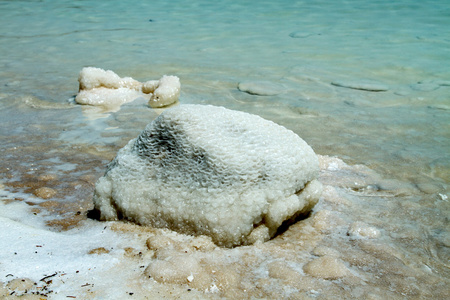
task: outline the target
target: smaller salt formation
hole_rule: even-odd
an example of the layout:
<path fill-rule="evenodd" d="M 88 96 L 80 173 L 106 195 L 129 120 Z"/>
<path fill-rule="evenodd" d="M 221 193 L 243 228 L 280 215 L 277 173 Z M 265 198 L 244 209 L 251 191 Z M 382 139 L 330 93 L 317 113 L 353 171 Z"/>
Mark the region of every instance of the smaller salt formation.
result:
<path fill-rule="evenodd" d="M 180 82 L 178 77 L 174 76 L 168 76 L 164 75 L 159 81 L 149 81 L 143 84 L 142 91 L 147 94 L 151 93 L 151 97 L 149 101 L 149 105 L 154 108 L 164 107 L 176 102 L 178 100 L 180 93 Z"/>
<path fill-rule="evenodd" d="M 86 67 L 81 70 L 79 77 L 79 91 L 75 99 L 77 103 L 86 105 L 101 106 L 110 109 L 118 108 L 123 104 L 134 100 L 140 97 L 147 99 L 151 107 L 156 108 L 168 106 L 178 101 L 180 93 L 180 82 L 178 77 L 174 76 L 164 76 L 159 80 L 153 80 L 142 83 L 130 77 L 122 78 L 112 71 L 91 67 Z"/>
<path fill-rule="evenodd" d="M 283 222 L 310 211 L 317 202 L 323 188 L 316 178 L 319 172 L 319 161 L 313 150 L 299 136 L 283 127 L 254 115 L 213 106 L 195 105 L 182 105 L 167 110 L 146 127 L 139 137 L 130 141 L 109 165 L 105 175 L 97 181 L 94 196 L 94 204 L 102 220 L 117 220 L 123 218 L 140 224 L 169 229 L 185 234 L 210 236 L 217 245 L 229 247 L 263 242 L 274 236 Z"/>

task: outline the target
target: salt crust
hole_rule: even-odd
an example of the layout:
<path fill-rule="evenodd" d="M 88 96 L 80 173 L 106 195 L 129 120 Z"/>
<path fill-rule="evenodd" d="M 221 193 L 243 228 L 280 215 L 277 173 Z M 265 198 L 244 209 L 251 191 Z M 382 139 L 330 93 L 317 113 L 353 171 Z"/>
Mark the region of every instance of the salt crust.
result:
<path fill-rule="evenodd" d="M 228 247 L 265 241 L 274 235 L 284 221 L 311 210 L 318 200 L 323 186 L 316 180 L 319 172 L 319 161 L 313 150 L 299 136 L 283 127 L 254 115 L 213 106 L 195 105 L 183 105 L 166 110 L 146 128 L 139 137 L 130 141 L 109 165 L 105 175 L 98 180 L 94 195 L 94 203 L 103 220 L 117 220 L 123 217 L 136 223 L 175 230 L 187 234 L 210 236 L 216 244 Z"/>
<path fill-rule="evenodd" d="M 43 298 L 29 292 L 45 292 L 49 298 L 60 299 L 69 295 L 78 299 L 104 298 L 108 299 L 143 298 L 158 299 L 162 298 L 217 299 L 280 299 L 288 298 L 393 299 L 402 298 L 445 299 L 448 293 L 440 272 L 445 272 L 445 265 L 440 270 L 436 259 L 431 260 L 413 247 L 400 247 L 391 238 L 395 232 L 395 239 L 410 240 L 411 245 L 426 244 L 421 227 L 416 227 L 412 224 L 386 224 L 385 219 L 379 217 L 382 212 L 361 214 L 361 206 L 366 203 L 372 207 L 388 206 L 385 211 L 390 211 L 398 206 L 385 198 L 386 191 L 380 191 L 381 198 L 371 197 L 369 203 L 362 198 L 356 199 L 353 190 L 347 188 L 351 180 L 342 180 L 352 172 L 363 177 L 366 183 L 379 185 L 378 177 L 360 166 L 349 166 L 336 157 L 318 156 L 321 166 L 321 177 L 326 173 L 336 174 L 335 181 L 327 179 L 339 193 L 339 197 L 345 197 L 351 204 L 336 212 L 336 203 L 327 198 L 334 197 L 326 183 L 319 204 L 315 206 L 313 216 L 290 227 L 287 231 L 270 242 L 252 246 L 229 249 L 220 248 L 213 244 L 211 238 L 204 236 L 195 237 L 176 233 L 170 230 L 139 226 L 124 222 L 110 222 L 102 224 L 88 220 L 85 227 L 73 229 L 65 233 L 48 231 L 41 216 L 30 215 L 25 201 L 7 203 L 0 200 L 1 229 L 4 239 L 0 253 L 2 263 L 0 270 L 5 282 L 0 282 L 0 299 L 18 296 L 26 299 Z M 384 234 L 375 239 L 361 236 L 356 238 L 348 235 L 348 230 L 355 222 L 365 227 L 383 228 Z M 448 235 L 443 231 L 435 237 L 442 247 L 448 244 Z M 110 250 L 109 253 L 87 254 L 101 248 Z M 57 273 L 45 282 L 39 278 Z M 377 191 L 361 190 L 371 196 Z M 446 251 L 440 246 L 431 251 Z M 10 194 L 3 189 L 0 196 Z M 18 194 L 26 199 L 30 200 L 26 194 Z M 359 222 L 362 214 L 365 223 Z M 415 207 L 417 213 L 423 207 Z M 31 283 L 35 287 L 27 290 Z M 324 227 L 324 221 L 331 223 Z M 389 285 L 396 287 L 390 291 Z M 10 219 L 20 220 L 21 224 Z M 5 276 L 11 273 L 15 276 Z"/>
<path fill-rule="evenodd" d="M 79 91 L 75 99 L 77 103 L 86 105 L 101 106 L 108 108 L 116 108 L 125 103 L 130 102 L 140 97 L 147 99 L 150 106 L 156 108 L 168 106 L 178 101 L 181 86 L 179 78 L 175 76 L 168 76 L 164 75 L 160 80 L 153 80 L 142 83 L 130 77 L 122 78 L 112 71 L 91 67 L 84 67 L 79 74 Z"/>

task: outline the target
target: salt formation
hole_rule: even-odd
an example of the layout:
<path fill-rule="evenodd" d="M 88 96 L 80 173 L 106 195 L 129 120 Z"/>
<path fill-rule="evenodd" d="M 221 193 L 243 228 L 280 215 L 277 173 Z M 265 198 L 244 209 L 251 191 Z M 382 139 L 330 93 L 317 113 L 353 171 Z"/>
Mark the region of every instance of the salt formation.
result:
<path fill-rule="evenodd" d="M 149 103 L 150 106 L 156 108 L 167 106 L 177 101 L 179 97 L 180 91 L 180 82 L 178 77 L 174 76 L 164 76 L 158 81 L 149 81 L 143 84 L 142 91 L 147 94 L 152 93 Z"/>
<path fill-rule="evenodd" d="M 174 76 L 164 76 L 159 80 L 153 80 L 142 83 L 130 77 L 122 78 L 112 71 L 91 67 L 86 67 L 81 70 L 79 77 L 79 91 L 75 99 L 77 103 L 86 105 L 101 106 L 108 108 L 116 108 L 125 103 L 130 102 L 140 97 L 143 97 L 148 100 L 151 107 L 162 107 L 170 105 L 178 101 L 180 90 L 180 82 L 178 77 Z"/>
<path fill-rule="evenodd" d="M 104 176 L 99 179 L 95 187 L 94 202 L 102 220 L 117 220 L 123 218 L 145 225 L 170 229 L 187 234 L 210 236 L 216 244 L 228 247 L 265 241 L 272 237 L 283 222 L 311 210 L 321 194 L 322 186 L 316 179 L 319 172 L 319 162 L 314 152 L 299 136 L 283 127 L 254 115 L 213 106 L 195 105 L 182 105 L 165 111 L 144 129 L 138 138 L 132 140 L 122 149 L 110 164 Z"/>

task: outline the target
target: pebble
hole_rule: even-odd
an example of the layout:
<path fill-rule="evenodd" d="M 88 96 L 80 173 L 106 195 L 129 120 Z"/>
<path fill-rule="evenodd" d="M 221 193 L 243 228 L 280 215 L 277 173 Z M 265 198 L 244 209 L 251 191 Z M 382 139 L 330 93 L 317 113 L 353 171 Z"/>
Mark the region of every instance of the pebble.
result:
<path fill-rule="evenodd" d="M 160 235 L 155 235 L 157 236 L 151 236 L 151 237 L 147 239 L 146 243 L 149 250 L 153 250 L 156 251 L 162 249 L 173 249 L 175 244 L 175 241 L 168 237 Z"/>
<path fill-rule="evenodd" d="M 370 238 L 372 239 L 380 237 L 381 233 L 380 232 L 377 228 L 369 226 L 366 224 L 362 222 L 354 222 L 350 227 L 348 233 L 349 237 L 364 238 Z"/>
<path fill-rule="evenodd" d="M 307 263 L 303 268 L 306 273 L 314 277 L 322 278 L 327 279 L 336 279 L 344 277 L 350 274 L 349 270 L 341 260 L 334 257 L 328 256 L 322 256 Z"/>
<path fill-rule="evenodd" d="M 147 276 L 161 283 L 184 284 L 188 284 L 195 288 L 200 287 L 204 289 L 208 287 L 211 281 L 210 277 L 206 271 L 201 266 L 196 259 L 188 255 L 174 255 L 162 260 L 155 260 L 151 263 L 148 266 L 144 272 Z"/>
<path fill-rule="evenodd" d="M 238 89 L 243 92 L 245 92 L 252 95 L 267 96 L 272 96 L 280 94 L 284 92 L 283 88 L 271 82 L 267 81 L 248 81 L 244 82 L 240 82 L 238 85 Z"/>
<path fill-rule="evenodd" d="M 335 86 L 353 89 L 368 91 L 375 92 L 388 91 L 389 87 L 388 86 L 381 83 L 370 81 L 354 81 L 340 80 L 337 80 L 330 83 Z"/>
<path fill-rule="evenodd" d="M 54 189 L 46 187 L 42 187 L 37 189 L 33 192 L 34 195 L 43 199 L 47 199 L 51 198 L 55 196 L 57 192 Z"/>

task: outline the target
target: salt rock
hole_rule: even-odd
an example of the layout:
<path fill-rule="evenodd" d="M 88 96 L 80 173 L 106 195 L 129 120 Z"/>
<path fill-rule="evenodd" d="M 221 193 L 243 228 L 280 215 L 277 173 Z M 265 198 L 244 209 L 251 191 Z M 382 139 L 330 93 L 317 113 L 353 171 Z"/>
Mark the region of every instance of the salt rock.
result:
<path fill-rule="evenodd" d="M 178 77 L 165 75 L 159 80 L 153 80 L 142 83 L 130 77 L 126 77 L 122 78 L 111 70 L 104 70 L 99 68 L 87 67 L 82 69 L 79 75 L 79 91 L 75 99 L 77 103 L 85 105 L 100 106 L 111 109 L 117 108 L 124 104 L 141 97 L 147 100 L 151 107 L 162 107 L 170 105 L 177 101 L 180 93 L 180 82 Z"/>
<path fill-rule="evenodd" d="M 110 70 L 105 70 L 98 68 L 91 67 L 87 67 L 82 69 L 79 75 L 79 90 L 89 90 L 102 87 L 110 89 L 126 88 L 138 90 L 140 87 L 140 83 L 132 78 L 130 77 L 121 78 L 117 74 Z"/>
<path fill-rule="evenodd" d="M 155 281 L 166 283 L 176 283 L 181 284 L 191 282 L 200 278 L 207 277 L 207 274 L 204 274 L 204 270 L 194 258 L 190 256 L 186 255 L 176 255 L 169 258 L 165 260 L 156 260 L 149 265 L 146 269 L 144 273 L 148 276 L 152 277 Z"/>
<path fill-rule="evenodd" d="M 323 256 L 318 258 L 311 261 L 304 266 L 304 271 L 308 274 L 315 277 L 327 279 L 336 279 L 344 277 L 349 275 L 350 273 L 349 269 L 345 265 L 340 259 L 330 256 Z"/>
<path fill-rule="evenodd" d="M 78 93 L 75 99 L 75 101 L 79 104 L 95 106 L 102 106 L 108 108 L 114 108 L 119 107 L 123 104 L 130 102 L 142 96 L 140 92 L 135 90 L 131 90 L 127 88 L 108 89 L 108 88 L 101 87 L 90 90 L 83 90 Z"/>
<path fill-rule="evenodd" d="M 150 107 L 157 108 L 164 107 L 170 105 L 174 103 L 178 100 L 180 93 L 180 87 L 181 87 L 179 78 L 175 76 L 168 76 L 164 75 L 159 81 L 151 81 L 143 84 L 143 91 L 146 93 L 152 92 L 152 95 L 148 103 Z"/>
<path fill-rule="evenodd" d="M 117 220 L 123 218 L 140 224 L 169 229 L 185 234 L 210 236 L 217 245 L 229 247 L 254 243 L 261 240 L 265 241 L 272 237 L 283 222 L 311 210 L 319 198 L 322 186 L 317 180 L 319 169 L 318 159 L 311 147 L 293 132 L 261 117 L 220 107 L 200 105 L 181 105 L 167 110 L 146 127 L 144 131 L 119 151 L 115 159 L 110 163 L 104 176 L 99 179 L 96 185 L 94 196 L 95 209 L 99 211 L 101 220 Z"/>
<path fill-rule="evenodd" d="M 362 222 L 353 222 L 348 231 L 348 235 L 354 238 L 367 238 L 374 239 L 380 237 L 381 233 L 380 232 L 377 228 L 369 226 L 366 224 Z"/>
<path fill-rule="evenodd" d="M 42 188 L 35 189 L 33 192 L 34 195 L 43 199 L 48 199 L 54 197 L 57 193 L 54 189 L 46 187 L 40 187 Z"/>

